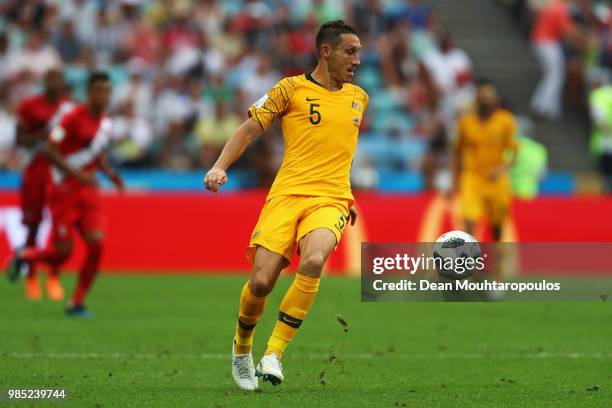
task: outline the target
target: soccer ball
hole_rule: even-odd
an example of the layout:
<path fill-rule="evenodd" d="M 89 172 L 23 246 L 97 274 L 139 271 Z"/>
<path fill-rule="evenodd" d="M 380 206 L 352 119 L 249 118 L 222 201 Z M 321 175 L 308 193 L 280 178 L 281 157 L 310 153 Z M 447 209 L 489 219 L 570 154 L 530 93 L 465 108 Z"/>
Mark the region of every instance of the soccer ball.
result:
<path fill-rule="evenodd" d="M 483 265 L 481 255 L 481 250 L 477 240 L 471 235 L 462 231 L 451 231 L 442 235 L 437 239 L 433 249 L 433 256 L 435 261 L 436 268 L 439 274 L 449 279 L 459 280 L 467 278 L 477 271 L 482 269 Z"/>

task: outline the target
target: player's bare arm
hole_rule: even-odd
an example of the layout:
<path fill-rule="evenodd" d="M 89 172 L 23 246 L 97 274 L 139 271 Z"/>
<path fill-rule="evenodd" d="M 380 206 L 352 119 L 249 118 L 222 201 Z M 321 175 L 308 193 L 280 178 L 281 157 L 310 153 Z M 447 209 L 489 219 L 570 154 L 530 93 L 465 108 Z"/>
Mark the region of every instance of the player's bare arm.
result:
<path fill-rule="evenodd" d="M 41 151 L 44 156 L 55 166 L 61 171 L 87 185 L 95 185 L 96 183 L 95 175 L 84 171 L 79 170 L 69 165 L 58 150 L 52 145 L 47 143 L 43 147 Z"/>
<path fill-rule="evenodd" d="M 218 192 L 220 187 L 227 182 L 227 176 L 226 171 L 244 152 L 250 144 L 262 131 L 261 125 L 252 119 L 248 119 L 241 125 L 227 142 L 224 147 L 218 159 L 210 170 L 205 174 L 204 183 L 206 189 L 213 192 Z"/>
<path fill-rule="evenodd" d="M 124 189 L 124 183 L 122 178 L 120 174 L 112 169 L 106 154 L 102 154 L 100 157 L 98 166 L 101 171 L 105 174 L 117 189 L 122 192 Z"/>

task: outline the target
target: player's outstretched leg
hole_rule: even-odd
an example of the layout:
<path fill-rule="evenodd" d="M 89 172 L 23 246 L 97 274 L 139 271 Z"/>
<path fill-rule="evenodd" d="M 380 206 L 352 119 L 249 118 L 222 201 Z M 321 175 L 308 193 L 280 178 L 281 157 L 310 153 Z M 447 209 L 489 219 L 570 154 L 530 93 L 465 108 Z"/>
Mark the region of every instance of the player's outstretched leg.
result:
<path fill-rule="evenodd" d="M 87 249 L 86 257 L 79 274 L 77 282 L 70 304 L 66 309 L 66 313 L 70 316 L 90 318 L 94 315 L 85 307 L 84 300 L 90 289 L 99 271 L 99 266 L 103 250 L 102 240 L 101 237 L 86 237 Z"/>
<path fill-rule="evenodd" d="M 300 242 L 300 248 L 301 256 L 298 271 L 281 304 L 278 319 L 272 334 L 268 342 L 268 346 L 264 356 L 257 367 L 257 374 L 262 377 L 264 381 L 270 381 L 273 385 L 277 385 L 284 381 L 284 376 L 280 360 L 287 346 L 291 342 L 313 304 L 318 290 L 322 269 L 329 255 L 336 244 L 336 237 L 331 231 L 325 228 L 318 228 L 306 235 Z"/>
<path fill-rule="evenodd" d="M 232 375 L 237 385 L 244 390 L 254 390 L 258 388 L 258 381 L 256 376 L 251 352 L 254 332 L 257 323 L 265 308 L 266 297 L 273 288 L 282 268 L 286 266 L 287 262 L 283 257 L 262 247 L 258 247 L 255 254 L 252 274 L 248 282 L 244 285 L 241 293 L 238 319 L 232 349 Z"/>

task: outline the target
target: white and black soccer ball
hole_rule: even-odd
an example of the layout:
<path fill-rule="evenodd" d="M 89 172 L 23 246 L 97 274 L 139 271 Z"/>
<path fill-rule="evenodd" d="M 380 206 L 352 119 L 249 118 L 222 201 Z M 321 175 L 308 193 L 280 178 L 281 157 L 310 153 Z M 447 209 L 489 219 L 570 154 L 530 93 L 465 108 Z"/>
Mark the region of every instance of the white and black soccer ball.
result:
<path fill-rule="evenodd" d="M 447 278 L 457 280 L 465 279 L 478 270 L 477 265 L 477 259 L 481 257 L 481 249 L 477 240 L 471 235 L 465 232 L 456 230 L 448 232 L 442 235 L 437 239 L 433 249 L 433 256 L 436 261 L 436 268 L 439 274 Z"/>

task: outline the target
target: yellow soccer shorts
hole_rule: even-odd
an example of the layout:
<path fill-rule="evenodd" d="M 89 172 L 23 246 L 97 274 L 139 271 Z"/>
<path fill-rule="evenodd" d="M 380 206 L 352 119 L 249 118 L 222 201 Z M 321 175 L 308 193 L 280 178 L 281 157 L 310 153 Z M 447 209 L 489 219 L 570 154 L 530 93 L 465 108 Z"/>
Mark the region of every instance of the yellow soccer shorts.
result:
<path fill-rule="evenodd" d="M 339 242 L 348 221 L 349 213 L 349 208 L 352 203 L 350 199 L 310 196 L 288 195 L 273 197 L 267 200 L 263 208 L 258 221 L 253 231 L 247 253 L 247 258 L 253 263 L 256 247 L 261 246 L 273 252 L 280 254 L 290 262 L 298 242 L 311 231 L 320 228 L 327 228 L 336 236 L 336 246 Z"/>
<path fill-rule="evenodd" d="M 489 181 L 477 175 L 462 175 L 460 182 L 460 199 L 462 215 L 465 221 L 477 222 L 485 215 L 491 224 L 495 225 L 499 225 L 503 223 L 509 214 L 511 202 L 511 189 L 509 180 L 507 176 L 502 176 L 494 181 Z"/>

